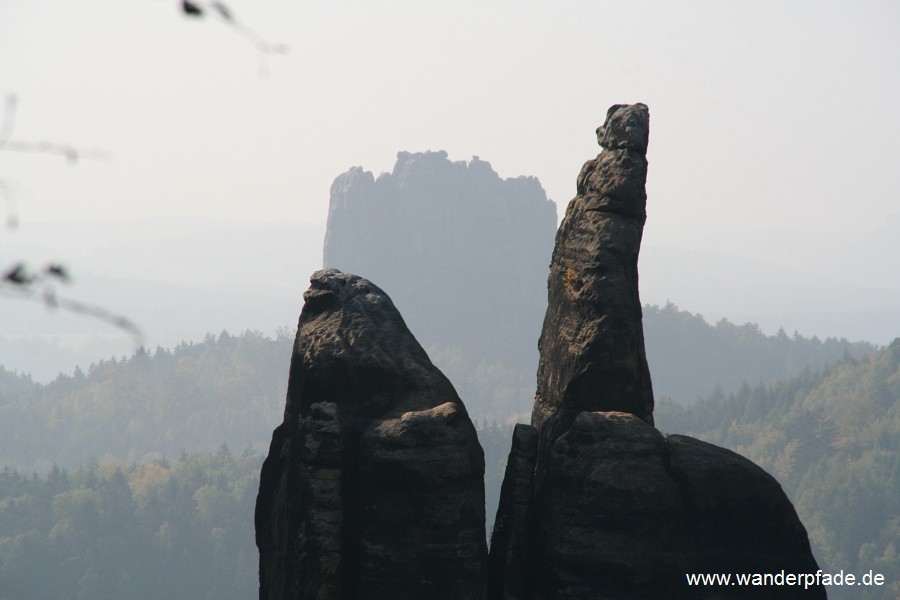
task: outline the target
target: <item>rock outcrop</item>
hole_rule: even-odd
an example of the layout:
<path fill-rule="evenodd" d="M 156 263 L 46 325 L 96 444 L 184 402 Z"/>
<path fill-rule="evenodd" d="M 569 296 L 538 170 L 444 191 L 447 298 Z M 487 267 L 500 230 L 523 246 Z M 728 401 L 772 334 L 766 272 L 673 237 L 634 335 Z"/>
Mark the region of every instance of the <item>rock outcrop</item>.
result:
<path fill-rule="evenodd" d="M 388 292 L 418 340 L 425 346 L 457 347 L 468 357 L 533 369 L 537 359 L 535 346 L 546 304 L 546 268 L 550 258 L 557 221 L 555 204 L 549 200 L 535 177 L 500 178 L 488 162 L 475 157 L 470 161 L 449 161 L 445 151 L 417 153 L 399 152 L 392 171 L 376 177 L 358 166 L 337 177 L 332 185 L 323 266 L 365 276 Z"/>
<path fill-rule="evenodd" d="M 292 361 L 284 421 L 276 430 L 262 471 L 256 515 L 261 600 L 413 600 L 533 600 L 785 598 L 825 598 L 824 588 L 799 585 L 688 585 L 687 574 L 814 574 L 818 569 L 802 524 L 779 484 L 759 467 L 731 451 L 682 435 L 665 435 L 653 427 L 653 393 L 645 354 L 638 292 L 637 261 L 645 215 L 649 114 L 644 104 L 612 106 L 597 136 L 604 151 L 581 170 L 577 191 L 558 233 L 551 266 L 532 424 L 515 427 L 488 558 L 484 540 L 484 458 L 465 408 L 447 379 L 431 363 L 384 292 L 367 280 L 331 269 L 314 273 L 302 312 Z M 335 181 L 340 202 L 377 183 L 359 170 Z M 412 155 L 400 155 L 397 180 L 414 186 Z"/>
<path fill-rule="evenodd" d="M 488 599 L 493 600 L 704 598 L 825 598 L 824 588 L 688 586 L 687 573 L 815 573 L 817 569 L 804 528 L 778 482 L 753 463 L 730 451 L 684 436 L 664 435 L 653 427 L 653 397 L 643 338 L 636 263 L 645 219 L 646 151 L 650 125 L 646 105 L 613 105 L 597 134 L 604 152 L 584 165 L 578 179 L 578 195 L 570 202 L 557 236 L 548 284 L 549 301 L 540 342 L 538 385 L 531 424 L 516 427 L 492 537 Z"/>
<path fill-rule="evenodd" d="M 524 471 L 511 478 L 508 471 L 493 534 L 491 550 L 491 599 L 632 598 L 824 598 L 824 590 L 793 587 L 689 587 L 686 582 L 687 573 L 815 573 L 817 569 L 803 526 L 779 484 L 758 466 L 732 452 L 686 436 L 664 435 L 631 413 L 584 411 L 577 416 L 568 430 L 549 447 L 542 488 L 536 495 L 527 496 L 534 487 L 534 478 Z M 518 464 L 534 464 L 536 454 L 522 453 L 514 440 L 512 455 Z M 523 528 L 520 515 L 530 515 Z"/>
<path fill-rule="evenodd" d="M 260 551 L 260 600 L 288 600 L 364 598 L 395 600 L 429 598 L 451 600 L 483 598 L 486 557 L 484 522 L 484 457 L 473 426 L 452 385 L 430 361 L 385 293 L 366 279 L 332 270 L 316 271 L 306 294 L 293 354 L 283 423 L 276 429 L 262 472 L 256 511 L 257 544 Z"/>
<path fill-rule="evenodd" d="M 644 346 L 641 306 L 638 291 L 638 256 L 646 214 L 647 149 L 649 128 L 649 112 L 644 104 L 617 105 L 610 108 L 605 124 L 597 130 L 599 144 L 606 149 L 596 158 L 585 163 L 577 179 L 577 195 L 570 203 L 558 231 L 548 279 L 548 305 L 539 344 L 538 386 L 531 424 L 539 429 L 553 414 L 569 419 L 584 410 L 613 410 L 631 413 L 652 424 L 653 396 Z"/>

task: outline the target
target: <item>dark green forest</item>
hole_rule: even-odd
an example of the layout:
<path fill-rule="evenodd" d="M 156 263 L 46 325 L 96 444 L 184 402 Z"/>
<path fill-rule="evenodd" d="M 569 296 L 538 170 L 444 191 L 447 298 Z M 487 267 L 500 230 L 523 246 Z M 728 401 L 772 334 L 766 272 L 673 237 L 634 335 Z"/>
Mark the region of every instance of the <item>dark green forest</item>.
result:
<path fill-rule="evenodd" d="M 787 492 L 808 531 L 816 555 L 823 570 L 863 573 L 871 569 L 885 575 L 888 587 L 849 591 L 836 588 L 828 591 L 831 598 L 900 598 L 900 403 L 900 337 L 886 348 L 863 359 L 848 358 L 815 371 L 807 369 L 791 379 L 768 385 L 744 385 L 736 392 L 726 394 L 719 392 L 686 408 L 667 400 L 658 404 L 655 414 L 657 426 L 665 432 L 686 433 L 733 450 L 753 460 L 777 478 Z"/>
<path fill-rule="evenodd" d="M 203 341 L 136 353 L 129 358 L 107 360 L 39 385 L 26 375 L 0 370 L 0 464 L 43 472 L 55 465 L 73 470 L 93 460 L 148 462 L 189 452 L 214 452 L 223 442 L 236 449 L 251 445 L 261 454 L 266 448 L 273 429 L 281 422 L 293 336 L 287 329 L 270 338 L 257 332 L 209 334 Z M 723 320 L 711 327 L 703 318 L 670 306 L 645 308 L 648 355 L 656 396 L 683 402 L 707 396 L 717 390 L 725 392 L 794 375 L 805 368 L 815 368 L 846 356 L 861 357 L 875 349 L 871 344 L 783 335 L 766 336 L 753 324 L 738 326 Z M 455 348 L 427 348 L 432 359 L 451 380 L 477 424 L 527 422 L 534 396 L 536 365 L 528 370 L 499 361 L 474 360 Z"/>
<path fill-rule="evenodd" d="M 161 461 L 144 464 L 93 463 L 70 472 L 56 468 L 41 477 L 7 469 L 0 473 L 0 600 L 96 600 L 106 598 L 137 600 L 180 599 L 245 600 L 256 596 L 258 556 L 254 542 L 253 512 L 262 457 L 250 450 L 235 458 L 226 447 L 211 455 L 185 455 L 174 461 Z"/>
<path fill-rule="evenodd" d="M 707 396 L 716 388 L 724 392 L 737 391 L 742 384 L 767 383 L 792 377 L 807 369 L 816 369 L 845 357 L 859 358 L 875 351 L 875 346 L 866 342 L 850 342 L 845 339 L 805 337 L 796 332 L 789 336 L 782 328 L 774 335 L 765 335 L 755 323 L 737 325 L 723 318 L 714 325 L 708 324 L 702 315 L 680 310 L 671 302 L 664 306 L 646 305 L 643 309 L 645 344 L 656 397 L 666 397 L 684 405 Z"/>
<path fill-rule="evenodd" d="M 208 335 L 203 341 L 107 361 L 39 385 L 25 375 L 0 369 L 0 461 L 7 466 L 0 476 L 0 600 L 35 598 L 245 598 L 255 596 L 257 559 L 253 536 L 253 512 L 259 468 L 274 427 L 281 421 L 293 335 L 286 330 L 271 338 L 255 333 Z M 900 407 L 900 341 L 878 351 L 870 345 L 785 335 L 765 336 L 754 325 L 710 324 L 671 305 L 645 308 L 648 349 L 658 402 L 656 420 L 661 430 L 689 434 L 738 451 L 774 473 L 794 501 L 823 569 L 882 572 L 891 583 L 900 579 Z M 514 420 L 526 421 L 534 390 L 534 373 L 498 363 L 474 362 L 455 349 L 430 348 L 428 352 L 454 383 L 473 416 L 485 454 L 488 528 L 492 523 Z M 869 596 L 847 596 L 831 589 L 831 597 L 896 598 L 900 589 L 871 589 Z M 227 448 L 244 448 L 237 458 Z M 687 406 L 683 399 L 701 398 Z"/>
<path fill-rule="evenodd" d="M 74 469 L 94 460 L 112 460 L 126 462 L 147 462 L 188 452 L 212 452 L 225 443 L 236 449 L 251 445 L 261 452 L 266 448 L 273 429 L 281 422 L 293 336 L 286 333 L 271 339 L 253 331 L 234 336 L 224 332 L 217 336 L 209 335 L 202 342 L 181 344 L 172 350 L 158 348 L 154 353 L 139 351 L 129 359 L 104 361 L 70 375 L 62 375 L 46 385 L 37 385 L 24 376 L 0 371 L 0 464 L 44 471 L 52 465 Z"/>

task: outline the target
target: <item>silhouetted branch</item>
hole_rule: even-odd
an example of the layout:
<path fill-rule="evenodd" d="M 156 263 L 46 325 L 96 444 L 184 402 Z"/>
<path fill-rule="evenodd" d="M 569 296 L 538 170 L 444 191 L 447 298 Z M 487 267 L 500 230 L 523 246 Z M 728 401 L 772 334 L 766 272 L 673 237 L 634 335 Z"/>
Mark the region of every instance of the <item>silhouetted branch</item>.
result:
<path fill-rule="evenodd" d="M 58 295 L 56 288 L 57 283 L 69 284 L 71 277 L 66 267 L 57 263 L 49 263 L 37 272 L 32 271 L 24 261 L 20 261 L 7 268 L 0 279 L 0 293 L 19 299 L 30 300 L 42 303 L 50 309 L 60 309 L 106 322 L 128 333 L 138 348 L 144 344 L 144 334 L 132 321 L 97 305 L 85 303 Z M 69 144 L 62 144 L 44 141 L 28 142 L 11 139 L 14 129 L 17 98 L 14 94 L 7 94 L 0 129 L 0 150 L 62 155 L 71 165 L 84 158 L 106 159 L 108 154 L 99 150 L 79 148 Z M 16 229 L 18 222 L 14 193 L 6 181 L 0 178 L 0 193 L 6 205 L 6 225 L 8 229 Z"/>
<path fill-rule="evenodd" d="M 142 331 L 133 321 L 121 315 L 112 312 L 98 305 L 81 302 L 58 294 L 53 279 L 66 283 L 72 279 L 64 266 L 50 263 L 37 273 L 30 272 L 25 264 L 20 262 L 7 271 L 0 282 L 0 293 L 15 299 L 26 300 L 42 303 L 49 309 L 59 309 L 105 322 L 122 330 L 129 334 L 137 348 L 143 347 L 145 338 Z"/>
<path fill-rule="evenodd" d="M 0 149 L 3 148 L 11 136 L 13 131 L 17 100 L 15 94 L 7 94 L 4 107 L 2 125 L 0 125 Z"/>
<path fill-rule="evenodd" d="M 89 158 L 105 160 L 109 155 L 104 151 L 96 149 L 81 149 L 71 145 L 45 141 L 35 142 L 26 142 L 14 140 L 9 140 L 2 149 L 7 151 L 26 152 L 49 154 L 57 154 L 63 156 L 71 164 L 77 163 L 80 159 Z"/>
<path fill-rule="evenodd" d="M 2 197 L 5 207 L 6 213 L 5 224 L 7 229 L 13 230 L 17 228 L 18 224 L 18 216 L 15 196 L 9 184 L 4 179 L 0 179 L 0 197 Z"/>
<path fill-rule="evenodd" d="M 70 144 L 45 141 L 24 141 L 12 139 L 15 121 L 15 117 L 18 101 L 15 94 L 9 93 L 6 97 L 2 125 L 0 125 L 0 150 L 49 154 L 62 155 L 71 165 L 84 158 L 107 159 L 109 154 L 101 150 L 95 149 L 82 149 Z M 4 188 L 8 191 L 8 185 Z"/>
<path fill-rule="evenodd" d="M 194 0 L 181 0 L 181 9 L 184 14 L 193 18 L 200 18 L 209 13 L 214 14 L 223 22 L 253 44 L 262 57 L 274 54 L 286 54 L 289 50 L 287 45 L 280 43 L 273 43 L 266 40 L 255 31 L 242 22 L 236 19 L 231 9 L 223 3 L 217 0 L 212 0 L 207 6 Z M 265 66 L 261 65 L 260 70 L 264 73 Z"/>

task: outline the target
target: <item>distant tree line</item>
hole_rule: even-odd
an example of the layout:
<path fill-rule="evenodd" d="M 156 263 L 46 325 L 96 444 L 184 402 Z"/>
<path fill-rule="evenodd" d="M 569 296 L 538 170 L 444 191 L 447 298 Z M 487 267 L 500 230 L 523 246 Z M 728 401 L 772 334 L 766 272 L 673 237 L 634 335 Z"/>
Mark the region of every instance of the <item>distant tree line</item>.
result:
<path fill-rule="evenodd" d="M 863 359 L 848 358 L 815 371 L 806 369 L 791 379 L 767 385 L 742 385 L 737 391 L 726 394 L 720 391 L 687 407 L 663 400 L 655 413 L 657 425 L 663 431 L 688 434 L 742 453 L 775 476 L 788 493 L 808 531 L 816 555 L 823 569 L 862 573 L 871 569 L 884 575 L 888 584 L 882 588 L 830 589 L 830 598 L 894 599 L 900 597 L 900 337 L 887 347 Z"/>
<path fill-rule="evenodd" d="M 224 442 L 235 448 L 251 444 L 259 451 L 266 449 L 272 431 L 282 417 L 294 333 L 286 329 L 271 338 L 256 332 L 209 334 L 200 342 L 183 343 L 172 349 L 140 350 L 129 358 L 103 361 L 44 384 L 36 384 L 28 375 L 6 371 L 0 365 L 0 464 L 44 471 L 52 464 L 75 469 L 93 458 L 143 463 L 185 452 L 210 452 Z M 788 377 L 845 357 L 861 357 L 875 349 L 871 344 L 783 335 L 766 336 L 753 324 L 738 326 L 723 320 L 711 327 L 701 316 L 681 311 L 670 304 L 663 308 L 646 306 L 645 315 L 648 353 L 656 396 L 671 398 L 683 404 L 718 391 L 723 394 L 740 389 L 742 384 L 753 385 Z M 526 368 L 501 361 L 490 362 L 467 355 L 458 348 L 433 346 L 426 348 L 432 360 L 449 377 L 474 420 L 489 423 L 528 422 L 534 394 L 536 365 Z"/>
<path fill-rule="evenodd" d="M 267 446 L 273 428 L 281 422 L 293 336 L 286 330 L 272 339 L 256 333 L 209 335 L 199 343 L 184 343 L 171 350 L 159 348 L 153 353 L 141 350 L 128 359 L 103 361 L 92 366 L 85 372 L 78 368 L 72 376 L 62 375 L 46 385 L 34 384 L 28 377 L 0 370 L 0 463 L 30 469 L 46 470 L 52 463 L 72 469 L 88 463 L 92 459 L 146 462 L 183 452 L 211 452 L 224 443 L 240 448 L 252 443 L 259 452 Z"/>
<path fill-rule="evenodd" d="M 0 480 L 0 600 L 16 598 L 177 597 L 174 588 L 191 590 L 191 597 L 252 597 L 256 586 L 256 552 L 252 540 L 252 510 L 260 463 L 273 429 L 281 421 L 293 336 L 287 329 L 272 338 L 256 333 L 208 335 L 204 340 L 103 362 L 39 385 L 25 375 L 0 369 L 0 464 L 8 465 Z M 650 360 L 658 399 L 656 417 L 660 430 L 690 434 L 740 452 L 773 473 L 793 499 L 823 567 L 879 571 L 895 582 L 900 578 L 897 550 L 900 543 L 900 372 L 900 341 L 867 356 L 873 345 L 762 334 L 754 325 L 708 324 L 701 317 L 669 307 L 646 309 L 649 348 L 664 331 L 673 354 Z M 434 347 L 428 353 L 451 379 L 474 419 L 485 455 L 487 516 L 490 528 L 508 453 L 513 421 L 527 421 L 534 388 L 534 372 L 472 359 L 456 349 Z M 665 370 L 679 367 L 697 374 L 689 393 L 701 399 L 687 406 L 667 399 Z M 767 363 L 774 372 L 795 374 L 774 383 L 759 370 Z M 57 579 L 41 575 L 49 569 L 67 581 L 65 594 L 51 587 Z M 868 598 L 895 598 L 900 589 L 882 590 L 867 590 Z M 126 557 L 139 556 L 158 573 L 148 575 Z M 697 341 L 705 336 L 719 345 L 714 357 Z M 219 449 L 223 445 L 248 449 L 238 459 Z M 809 366 L 836 354 L 840 360 L 825 367 Z M 124 593 L 136 582 L 153 594 Z M 209 582 L 230 582 L 225 592 Z M 167 580 L 181 583 L 160 593 Z M 744 366 L 728 354 L 746 357 Z"/>
<path fill-rule="evenodd" d="M 60 600 L 97 600 L 103 598 L 138 600 L 180 599 L 245 600 L 256 596 L 258 557 L 254 540 L 253 513 L 262 457 L 249 449 L 237 458 L 225 447 L 211 455 L 184 455 L 174 462 L 161 461 L 140 465 L 93 463 L 72 471 L 53 468 L 44 476 L 30 475 L 6 468 L 0 474 L 0 600 L 30 600 L 41 598 Z"/>
<path fill-rule="evenodd" d="M 683 404 L 705 397 L 717 387 L 724 392 L 736 391 L 744 382 L 751 385 L 789 378 L 808 368 L 815 369 L 846 357 L 860 358 L 876 350 L 876 346 L 866 342 L 851 342 L 845 339 L 805 337 L 796 332 L 789 336 L 782 328 L 774 335 L 765 335 L 755 323 L 737 325 L 723 318 L 714 325 L 708 324 L 702 315 L 680 310 L 671 302 L 664 306 L 648 305 L 643 308 L 645 340 L 654 389 L 657 396 L 664 396 Z"/>

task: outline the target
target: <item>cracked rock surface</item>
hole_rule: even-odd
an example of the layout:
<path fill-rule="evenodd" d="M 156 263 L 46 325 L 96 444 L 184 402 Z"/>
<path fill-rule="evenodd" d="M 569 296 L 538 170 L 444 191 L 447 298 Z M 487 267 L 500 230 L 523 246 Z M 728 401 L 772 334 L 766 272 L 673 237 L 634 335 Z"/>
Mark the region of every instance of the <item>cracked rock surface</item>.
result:
<path fill-rule="evenodd" d="M 454 388 L 428 358 L 385 293 L 366 279 L 334 270 L 313 273 L 301 315 L 292 359 L 284 421 L 275 431 L 262 472 L 256 511 L 257 544 L 260 551 L 260 600 L 347 599 L 351 598 L 467 600 L 483 598 L 486 555 L 484 524 L 484 459 L 474 428 Z"/>
<path fill-rule="evenodd" d="M 539 345 L 540 357 L 531 426 L 519 425 L 515 430 L 492 537 L 488 597 L 492 600 L 591 600 L 602 599 L 825 598 L 824 588 L 760 587 L 687 586 L 685 573 L 815 573 L 817 568 L 804 527 L 779 484 L 754 463 L 730 451 L 686 436 L 663 434 L 653 427 L 653 393 L 644 345 L 637 265 L 645 218 L 649 112 L 644 104 L 612 106 L 596 135 L 604 151 L 584 165 L 578 177 L 577 195 L 569 204 L 557 235 L 548 281 L 548 306 Z"/>

